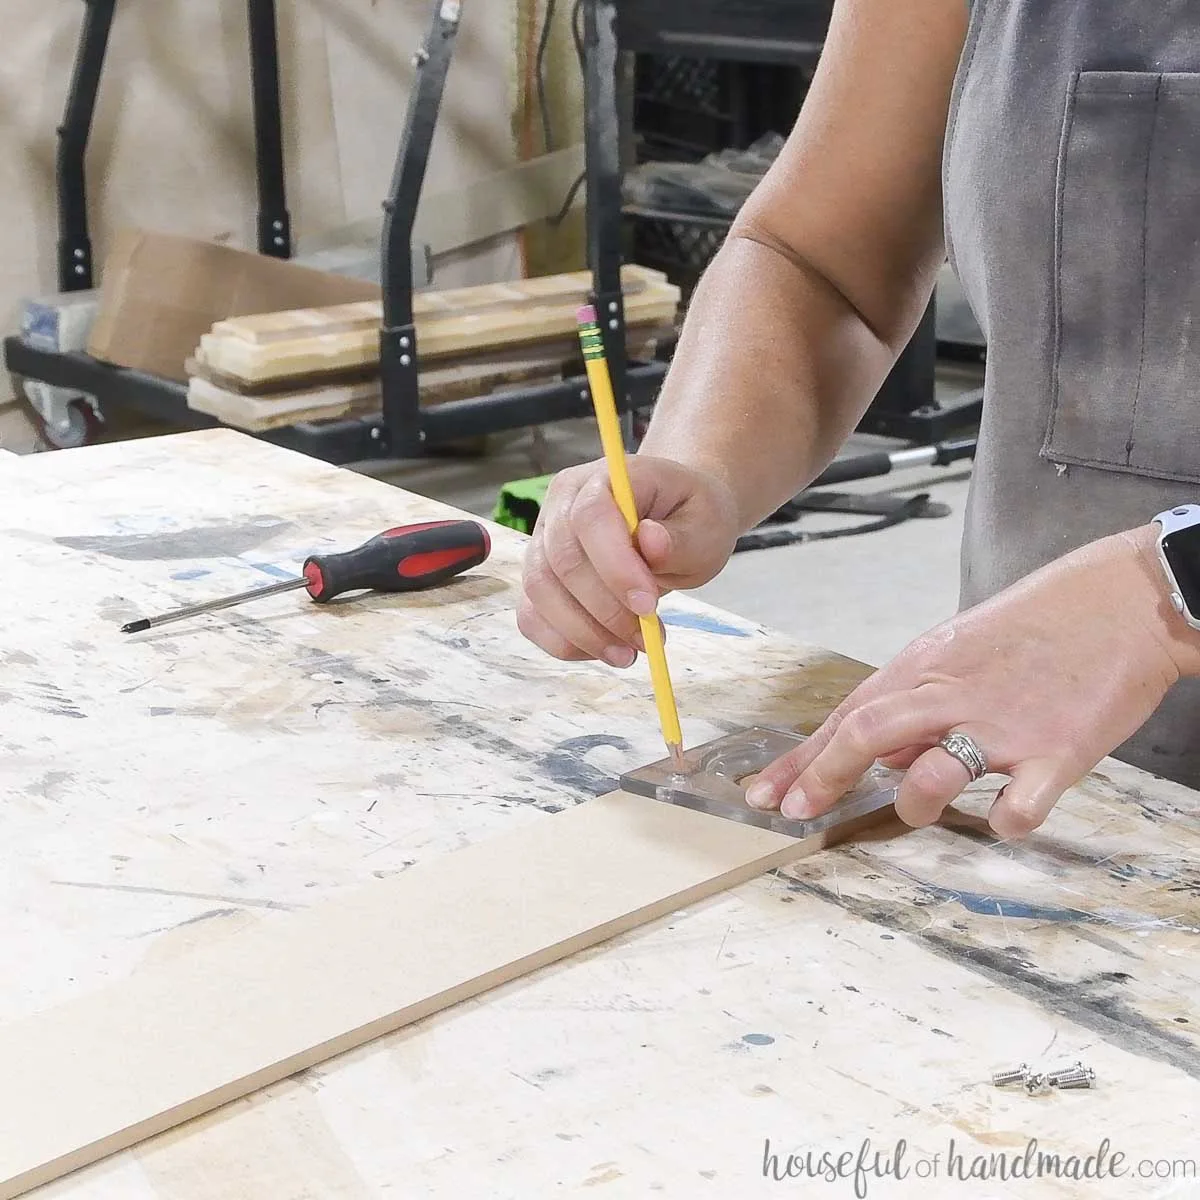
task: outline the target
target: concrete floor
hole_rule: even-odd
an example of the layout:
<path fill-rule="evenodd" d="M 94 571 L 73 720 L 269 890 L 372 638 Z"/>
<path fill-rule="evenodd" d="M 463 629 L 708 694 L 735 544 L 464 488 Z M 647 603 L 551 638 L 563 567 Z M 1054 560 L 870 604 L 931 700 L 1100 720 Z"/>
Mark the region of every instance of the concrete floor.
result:
<path fill-rule="evenodd" d="M 908 521 L 892 528 L 851 537 L 735 554 L 719 576 L 695 593 L 703 600 L 794 637 L 879 666 L 911 640 L 954 612 L 957 603 L 959 546 L 969 477 L 969 463 L 945 468 L 919 468 L 845 485 L 839 491 L 924 493 L 949 507 L 949 516 Z M 416 464 L 363 466 L 358 469 L 415 492 L 439 498 L 480 516 L 491 516 L 499 487 L 508 481 L 540 475 L 600 456 L 593 422 L 580 420 L 492 438 L 486 456 L 433 458 Z M 16 404 L 0 406 L 0 445 L 19 454 L 40 450 L 37 434 Z M 947 367 L 939 372 L 939 396 L 950 397 L 979 384 L 979 372 Z M 797 527 L 812 530 L 859 523 L 870 518 L 811 514 Z M 890 444 L 877 439 L 855 437 L 845 454 Z"/>

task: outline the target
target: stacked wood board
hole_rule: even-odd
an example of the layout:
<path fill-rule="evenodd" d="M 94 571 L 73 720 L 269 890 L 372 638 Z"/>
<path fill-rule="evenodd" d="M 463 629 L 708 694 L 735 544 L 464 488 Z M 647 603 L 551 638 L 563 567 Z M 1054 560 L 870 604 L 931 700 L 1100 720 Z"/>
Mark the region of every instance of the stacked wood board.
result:
<path fill-rule="evenodd" d="M 220 321 L 204 336 L 189 366 L 189 406 L 239 428 L 256 431 L 293 423 L 368 414 L 380 408 L 378 368 L 381 303 L 366 301 L 329 307 L 252 315 Z M 560 377 L 565 364 L 577 358 L 576 309 L 586 301 L 592 285 L 590 272 L 576 272 L 527 280 L 415 294 L 414 309 L 422 404 L 433 404 Z M 628 351 L 635 356 L 646 353 L 659 338 L 672 334 L 681 293 L 661 272 L 629 264 L 621 270 Z"/>

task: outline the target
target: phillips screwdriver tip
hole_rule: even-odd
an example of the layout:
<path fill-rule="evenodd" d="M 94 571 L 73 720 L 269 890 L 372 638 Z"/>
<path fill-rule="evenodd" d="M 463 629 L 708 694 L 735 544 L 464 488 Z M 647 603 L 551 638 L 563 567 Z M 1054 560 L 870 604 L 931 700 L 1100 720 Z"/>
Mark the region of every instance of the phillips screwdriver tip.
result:
<path fill-rule="evenodd" d="M 127 623 L 121 627 L 121 632 L 128 634 L 144 631 L 152 627 L 150 619 L 140 619 L 135 621 Z"/>

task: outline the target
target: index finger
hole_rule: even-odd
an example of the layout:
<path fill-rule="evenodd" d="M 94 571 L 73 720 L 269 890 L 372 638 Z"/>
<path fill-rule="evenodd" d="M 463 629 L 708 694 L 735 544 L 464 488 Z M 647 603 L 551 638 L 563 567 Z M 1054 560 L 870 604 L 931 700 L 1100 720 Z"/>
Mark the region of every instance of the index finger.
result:
<path fill-rule="evenodd" d="M 930 739 L 935 740 L 947 726 L 947 717 L 940 707 L 919 700 L 914 692 L 906 690 L 885 696 L 854 709 L 836 727 L 826 742 L 799 773 L 795 783 L 781 802 L 781 814 L 789 818 L 808 819 L 828 811 L 847 792 L 854 788 L 879 759 Z"/>
<path fill-rule="evenodd" d="M 659 595 L 659 589 L 652 571 L 636 548 L 625 519 L 605 478 L 596 477 L 579 490 L 571 507 L 570 524 L 588 559 L 604 584 L 637 615 L 648 615 L 654 611 Z"/>
<path fill-rule="evenodd" d="M 860 684 L 829 714 L 818 728 L 794 749 L 781 756 L 762 770 L 746 794 L 747 803 L 753 807 L 766 810 L 779 809 L 782 800 L 799 776 L 804 772 L 830 741 L 841 724 L 850 714 L 896 686 L 889 682 L 886 672 L 876 671 Z"/>

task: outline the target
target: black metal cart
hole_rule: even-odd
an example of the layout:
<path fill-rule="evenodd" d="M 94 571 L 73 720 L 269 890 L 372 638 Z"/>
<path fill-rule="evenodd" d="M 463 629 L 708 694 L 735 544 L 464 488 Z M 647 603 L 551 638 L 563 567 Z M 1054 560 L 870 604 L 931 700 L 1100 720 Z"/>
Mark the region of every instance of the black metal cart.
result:
<path fill-rule="evenodd" d="M 586 415 L 591 409 L 584 376 L 490 396 L 447 403 L 426 411 L 419 407 L 417 334 L 414 328 L 411 237 L 445 81 L 460 20 L 459 0 L 437 0 L 430 32 L 416 59 L 417 75 L 385 210 L 382 244 L 381 414 L 370 418 L 298 424 L 257 436 L 334 463 L 420 456 L 433 447 L 496 432 Z M 666 371 L 665 361 L 627 362 L 621 287 L 620 174 L 616 78 L 617 47 L 613 5 L 602 0 L 586 0 L 583 7 L 588 245 L 594 300 L 600 312 L 619 405 L 624 412 L 651 402 Z M 85 0 L 87 8 L 62 125 L 58 129 L 59 288 L 68 292 L 92 287 L 93 275 L 83 163 L 117 0 Z M 11 374 L 91 396 L 103 416 L 126 408 L 179 427 L 208 428 L 220 423 L 187 407 L 184 384 L 100 362 L 86 354 L 49 352 L 15 335 L 4 340 L 4 360 Z M 291 240 L 285 193 L 274 0 L 248 0 L 259 200 L 258 247 L 261 253 L 289 257 Z"/>

